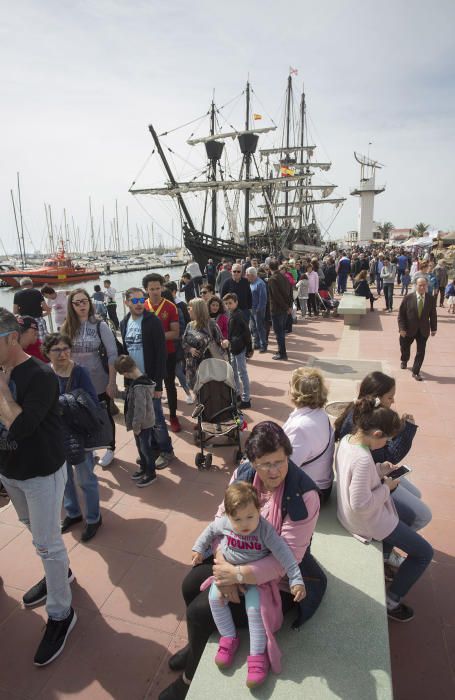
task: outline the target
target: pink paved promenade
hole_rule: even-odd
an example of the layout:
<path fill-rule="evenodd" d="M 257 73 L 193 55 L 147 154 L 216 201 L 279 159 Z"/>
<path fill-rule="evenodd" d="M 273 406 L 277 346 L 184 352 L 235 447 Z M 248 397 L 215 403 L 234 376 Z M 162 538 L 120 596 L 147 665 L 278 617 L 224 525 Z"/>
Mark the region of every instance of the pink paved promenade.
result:
<path fill-rule="evenodd" d="M 234 447 L 214 449 L 214 470 L 200 473 L 195 467 L 191 407 L 179 401 L 184 431 L 173 439 L 177 459 L 159 475 L 159 481 L 149 489 L 138 490 L 129 477 L 135 468 L 136 451 L 130 435 L 119 426 L 117 458 L 109 470 L 98 469 L 103 510 L 103 527 L 89 545 L 80 544 L 81 525 L 64 535 L 76 580 L 71 587 L 79 620 L 62 656 L 47 668 L 37 669 L 31 664 L 45 621 L 44 607 L 26 611 L 21 605 L 22 594 L 42 576 L 42 566 L 32 547 L 30 535 L 18 523 L 12 506 L 0 511 L 0 641 L 0 700 L 55 700 L 64 698 L 133 700 L 152 699 L 176 676 L 167 670 L 167 657 L 185 643 L 184 609 L 179 586 L 188 567 L 192 542 L 207 522 L 212 518 L 233 468 Z M 288 340 L 289 362 L 273 362 L 268 355 L 256 355 L 249 364 L 253 409 L 246 412 L 249 425 L 266 418 L 283 421 L 291 410 L 286 396 L 290 369 L 315 360 L 326 367 L 332 400 L 349 400 L 355 396 L 359 381 L 349 373 L 350 364 L 377 363 L 397 378 L 396 410 L 414 414 L 419 429 L 407 462 L 415 468 L 412 477 L 435 515 L 425 534 L 435 548 L 434 562 L 406 599 L 416 610 L 415 620 L 405 625 L 389 625 L 395 700 L 452 700 L 455 696 L 455 436 L 453 414 L 455 408 L 454 319 L 440 309 L 438 335 L 428 343 L 422 383 L 414 382 L 409 371 L 400 370 L 396 313 L 387 315 L 381 311 L 363 317 L 359 331 L 345 327 L 342 318 L 300 322 Z"/>

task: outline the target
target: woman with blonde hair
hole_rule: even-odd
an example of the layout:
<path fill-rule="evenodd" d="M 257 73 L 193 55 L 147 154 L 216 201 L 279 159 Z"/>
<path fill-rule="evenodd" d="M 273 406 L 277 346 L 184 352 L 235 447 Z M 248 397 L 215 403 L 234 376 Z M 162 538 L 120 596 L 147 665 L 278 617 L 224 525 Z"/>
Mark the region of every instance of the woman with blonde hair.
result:
<path fill-rule="evenodd" d="M 104 468 L 110 465 L 114 457 L 115 443 L 115 425 L 110 412 L 110 400 L 116 396 L 116 372 L 114 364 L 118 354 L 115 338 L 107 323 L 96 318 L 92 301 L 87 291 L 81 287 L 71 291 L 68 297 L 67 315 L 60 332 L 69 337 L 72 343 L 72 357 L 75 362 L 86 369 L 89 375 L 100 401 L 105 401 L 112 424 L 114 437 L 113 442 L 98 462 Z"/>
<path fill-rule="evenodd" d="M 190 301 L 188 306 L 191 320 L 187 325 L 182 340 L 182 345 L 186 360 L 186 375 L 187 381 L 191 389 L 193 389 L 196 379 L 197 370 L 202 360 L 206 357 L 210 357 L 210 344 L 213 343 L 219 348 L 219 354 L 223 353 L 221 345 L 223 338 L 220 330 L 215 320 L 209 317 L 209 313 L 208 306 L 205 300 L 199 298 L 195 298 Z"/>
<path fill-rule="evenodd" d="M 293 448 L 292 457 L 293 462 L 310 476 L 319 489 L 321 505 L 327 501 L 331 493 L 333 481 L 334 432 L 324 407 L 327 401 L 328 391 L 322 375 L 317 369 L 302 367 L 293 371 L 291 375 L 289 392 L 291 401 L 295 407 L 283 427 L 284 431 L 288 437 Z"/>

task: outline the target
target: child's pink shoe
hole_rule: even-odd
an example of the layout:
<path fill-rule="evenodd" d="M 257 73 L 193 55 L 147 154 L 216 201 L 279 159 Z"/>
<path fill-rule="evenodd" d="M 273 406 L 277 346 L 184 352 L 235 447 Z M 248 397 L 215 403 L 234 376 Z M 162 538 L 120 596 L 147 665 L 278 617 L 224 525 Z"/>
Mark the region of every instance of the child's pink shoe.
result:
<path fill-rule="evenodd" d="M 266 680 L 270 667 L 270 663 L 267 654 L 258 654 L 260 655 L 248 656 L 247 659 L 248 671 L 246 683 L 247 687 L 252 688 L 259 686 Z"/>
<path fill-rule="evenodd" d="M 239 638 L 221 637 L 219 643 L 218 651 L 215 657 L 215 662 L 219 668 L 229 668 L 232 664 L 235 655 L 238 649 L 240 642 Z"/>

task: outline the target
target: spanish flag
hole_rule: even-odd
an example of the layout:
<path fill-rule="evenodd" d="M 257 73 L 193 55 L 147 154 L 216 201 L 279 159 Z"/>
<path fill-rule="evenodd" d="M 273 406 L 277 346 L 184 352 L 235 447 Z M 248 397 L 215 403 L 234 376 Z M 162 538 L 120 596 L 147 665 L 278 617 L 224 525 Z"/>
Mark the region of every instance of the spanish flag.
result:
<path fill-rule="evenodd" d="M 289 167 L 284 165 L 280 166 L 280 171 L 281 177 L 285 177 L 292 176 L 295 174 L 295 169 Z"/>
<path fill-rule="evenodd" d="M 262 115 L 260 114 L 254 113 L 253 116 L 253 120 L 260 120 L 262 119 Z"/>

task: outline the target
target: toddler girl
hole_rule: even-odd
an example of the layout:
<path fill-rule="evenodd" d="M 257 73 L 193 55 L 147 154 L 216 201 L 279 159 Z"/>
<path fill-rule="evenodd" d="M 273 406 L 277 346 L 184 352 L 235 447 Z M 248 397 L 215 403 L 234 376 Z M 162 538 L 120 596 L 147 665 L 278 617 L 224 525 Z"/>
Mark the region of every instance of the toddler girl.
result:
<path fill-rule="evenodd" d="M 238 482 L 230 485 L 226 491 L 224 501 L 225 515 L 215 519 L 204 531 L 193 546 L 192 566 L 202 563 L 205 553 L 215 538 L 221 538 L 219 547 L 225 560 L 230 563 L 239 567 L 237 577 L 240 585 L 244 582 L 239 566 L 260 559 L 272 553 L 288 574 L 290 590 L 294 597 L 294 601 L 298 602 L 305 597 L 305 588 L 299 567 L 288 545 L 278 534 L 272 525 L 260 515 L 260 504 L 257 492 L 253 485 L 245 482 Z M 264 626 L 269 611 L 262 605 L 258 588 L 254 585 L 243 585 L 250 636 L 250 655 L 247 660 L 248 664 L 247 686 L 251 688 L 259 685 L 266 679 L 270 665 L 266 649 L 270 636 L 270 625 Z M 232 663 L 239 644 L 229 604 L 213 581 L 209 593 L 209 601 L 214 620 L 221 637 L 215 661 L 220 668 L 228 668 Z"/>

